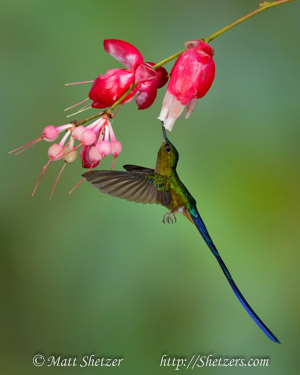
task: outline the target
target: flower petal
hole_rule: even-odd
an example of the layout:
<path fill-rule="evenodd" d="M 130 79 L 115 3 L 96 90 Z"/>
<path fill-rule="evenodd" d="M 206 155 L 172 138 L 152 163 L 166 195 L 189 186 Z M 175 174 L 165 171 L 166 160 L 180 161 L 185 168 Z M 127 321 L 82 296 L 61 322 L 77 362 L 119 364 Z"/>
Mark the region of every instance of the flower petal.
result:
<path fill-rule="evenodd" d="M 197 85 L 197 98 L 199 98 L 203 97 L 207 93 L 211 86 L 214 80 L 215 74 L 215 64 L 213 59 L 211 59 L 208 64 L 204 65 L 201 73 L 198 78 Z"/>
<path fill-rule="evenodd" d="M 108 105 L 102 103 L 97 101 L 93 101 L 91 105 L 92 109 L 93 108 L 103 109 L 108 107 Z"/>
<path fill-rule="evenodd" d="M 199 98 L 204 96 L 212 85 L 215 74 L 215 67 L 214 60 L 209 56 L 213 52 L 210 46 L 206 43 L 200 42 L 196 48 L 191 48 L 184 52 L 178 59 L 171 72 L 171 78 L 167 89 L 183 104 L 185 105 L 190 102 L 194 98 Z"/>
<path fill-rule="evenodd" d="M 193 99 L 189 102 L 187 106 L 187 110 L 185 115 L 185 119 L 188 119 L 189 118 L 191 114 L 194 110 L 198 102 L 198 98 L 195 98 Z"/>
<path fill-rule="evenodd" d="M 201 41 L 197 40 L 189 40 L 191 41 L 186 41 L 184 44 L 187 49 L 191 48 L 195 48 L 199 43 Z"/>
<path fill-rule="evenodd" d="M 154 79 L 157 75 L 157 72 L 147 63 L 143 63 L 138 66 L 135 72 L 135 82 L 140 83 Z"/>
<path fill-rule="evenodd" d="M 94 82 L 89 94 L 90 99 L 93 100 L 92 107 L 97 108 L 104 108 L 110 106 L 126 92 L 134 80 L 134 74 L 128 70 L 120 69 L 113 69 L 108 71 L 103 75 L 99 75 Z"/>
<path fill-rule="evenodd" d="M 160 88 L 164 86 L 167 83 L 168 79 L 168 73 L 165 68 L 163 68 L 162 66 L 155 69 L 156 74 L 155 78 L 151 79 L 151 85 L 155 86 L 156 88 Z M 155 64 L 152 62 L 146 62 L 145 64 L 151 66 L 152 68 Z"/>
<path fill-rule="evenodd" d="M 164 98 L 161 112 L 158 118 L 160 120 L 164 122 L 164 125 L 167 130 L 171 131 L 175 122 L 182 113 L 184 109 L 185 105 L 184 105 L 178 100 L 177 100 L 175 96 L 167 90 L 167 91 Z"/>
<path fill-rule="evenodd" d="M 138 105 L 138 109 L 140 110 L 145 109 L 151 106 L 153 103 L 155 99 L 157 94 L 157 90 L 156 87 L 151 87 L 151 85 L 147 85 L 149 86 L 144 89 L 140 89 L 139 92 L 136 97 L 136 104 Z M 145 85 L 147 84 L 142 84 Z"/>
<path fill-rule="evenodd" d="M 139 64 L 143 63 L 143 58 L 141 54 L 138 49 L 129 43 L 121 40 L 115 39 L 105 39 L 104 42 L 104 47 L 105 51 L 115 58 L 115 59 L 121 63 L 127 68 L 132 71 L 136 69 Z"/>
<path fill-rule="evenodd" d="M 169 82 L 168 89 L 183 105 L 186 105 L 190 100 L 196 96 L 197 92 L 197 80 L 202 67 L 199 63 L 195 57 L 195 53 L 194 49 L 188 49 L 179 57 L 174 66 L 171 72 L 171 78 Z"/>
<path fill-rule="evenodd" d="M 157 75 L 156 79 L 157 83 L 157 88 L 161 88 L 167 83 L 168 79 L 169 78 L 168 73 L 165 68 L 161 67 L 160 67 L 156 69 Z"/>
<path fill-rule="evenodd" d="M 100 161 L 93 161 L 90 157 L 90 151 L 93 146 L 94 145 L 87 146 L 83 145 L 81 149 L 80 155 L 82 163 L 82 167 L 85 168 L 89 168 L 98 166 L 99 162 Z"/>

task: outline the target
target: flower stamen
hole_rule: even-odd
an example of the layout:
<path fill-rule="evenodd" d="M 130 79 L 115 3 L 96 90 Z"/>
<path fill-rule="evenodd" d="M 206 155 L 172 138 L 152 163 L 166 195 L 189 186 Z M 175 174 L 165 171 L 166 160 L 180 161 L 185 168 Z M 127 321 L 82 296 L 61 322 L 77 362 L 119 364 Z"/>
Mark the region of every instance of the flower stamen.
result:
<path fill-rule="evenodd" d="M 69 195 L 71 195 L 76 188 L 85 180 L 84 176 L 75 186 L 68 194 Z M 92 164 L 88 171 L 88 172 L 91 171 L 92 167 L 93 169 L 94 164 Z"/>
<path fill-rule="evenodd" d="M 80 84 L 91 83 L 95 81 L 93 80 L 89 80 L 91 81 L 85 81 L 79 82 L 69 83 L 63 84 L 66 86 L 75 85 Z"/>
<path fill-rule="evenodd" d="M 45 172 L 51 161 L 50 158 L 45 166 L 44 166 L 40 176 L 39 177 L 39 178 L 35 186 L 31 196 L 33 197 L 41 180 L 41 179 Z"/>
<path fill-rule="evenodd" d="M 66 111 L 67 111 L 85 102 L 89 100 L 89 98 L 87 98 L 83 100 L 63 110 Z"/>
<path fill-rule="evenodd" d="M 33 140 L 30 142 L 15 149 L 8 152 L 8 154 L 10 154 L 15 152 L 19 150 L 20 150 L 22 151 L 17 152 L 14 156 L 15 156 L 29 148 L 41 140 L 42 140 L 42 136 L 40 136 L 40 137 L 34 140 Z M 21 150 L 22 148 L 23 150 Z"/>
<path fill-rule="evenodd" d="M 89 103 L 89 107 L 85 108 L 87 107 L 85 106 L 81 109 L 78 111 L 67 116 L 66 117 L 68 118 L 80 113 L 90 109 L 92 108 Z"/>
<path fill-rule="evenodd" d="M 51 200 L 53 196 L 55 190 L 58 182 L 63 171 L 66 166 L 67 162 L 68 161 L 65 161 L 62 168 L 61 169 L 58 175 L 54 185 L 49 199 Z"/>

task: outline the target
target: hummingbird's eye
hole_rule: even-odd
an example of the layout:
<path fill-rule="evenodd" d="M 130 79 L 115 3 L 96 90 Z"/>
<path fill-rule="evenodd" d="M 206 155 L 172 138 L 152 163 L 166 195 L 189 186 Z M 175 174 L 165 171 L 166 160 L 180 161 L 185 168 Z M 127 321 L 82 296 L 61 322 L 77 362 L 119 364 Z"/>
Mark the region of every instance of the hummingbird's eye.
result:
<path fill-rule="evenodd" d="M 167 144 L 166 143 L 165 150 L 167 153 L 170 153 L 171 149 L 169 145 Z"/>

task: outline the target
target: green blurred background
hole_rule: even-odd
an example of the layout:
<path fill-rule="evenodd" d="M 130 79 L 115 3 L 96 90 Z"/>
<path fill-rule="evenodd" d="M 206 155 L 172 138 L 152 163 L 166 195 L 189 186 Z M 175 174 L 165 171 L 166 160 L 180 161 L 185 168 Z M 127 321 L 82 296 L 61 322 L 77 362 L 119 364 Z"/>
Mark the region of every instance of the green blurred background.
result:
<path fill-rule="evenodd" d="M 193 195 L 212 236 L 237 283 L 254 309 L 281 340 L 281 345 L 273 344 L 256 326 L 240 305 L 211 254 L 195 229 L 185 218 L 179 217 L 176 225 L 163 226 L 162 219 L 165 209 L 159 206 L 143 206 L 101 195 L 86 182 L 70 196 L 66 194 L 78 181 L 82 172 L 79 160 L 66 168 L 52 201 L 48 198 L 61 164 L 53 163 L 42 180 L 34 200 L 29 197 L 47 157 L 47 144 L 41 143 L 16 158 L 8 155 L 8 151 L 37 137 L 45 125 L 66 123 L 64 109 L 87 96 L 90 85 L 64 87 L 64 83 L 92 79 L 108 69 L 121 66 L 102 49 L 103 38 L 119 38 L 131 42 L 140 49 L 146 60 L 157 62 L 181 49 L 185 40 L 204 37 L 255 8 L 258 0 L 187 0 L 181 4 L 172 0 L 145 2 L 135 1 L 1 0 L 0 27 L 1 55 L 1 171 L 1 259 L 0 263 L 1 317 L 0 370 L 2 374 L 78 373 L 171 374 L 175 369 L 159 367 L 161 354 L 190 357 L 194 353 L 227 357 L 270 357 L 270 367 L 202 368 L 194 371 L 206 374 L 231 373 L 298 374 L 300 321 L 299 282 L 299 56 L 299 2 L 279 6 L 260 14 L 212 42 L 215 49 L 216 79 L 208 95 L 202 99 L 189 120 L 179 119 L 170 137 L 180 152 L 178 173 Z M 123 142 L 123 151 L 114 166 L 120 170 L 123 164 L 130 163 L 153 167 L 162 138 L 160 124 L 157 120 L 165 87 L 150 110 L 138 111 L 134 102 L 121 109 L 114 123 L 115 134 Z M 37 353 L 81 357 L 88 354 L 125 357 L 120 368 L 35 368 L 31 357 Z M 111 158 L 101 164 L 102 169 L 110 168 Z"/>

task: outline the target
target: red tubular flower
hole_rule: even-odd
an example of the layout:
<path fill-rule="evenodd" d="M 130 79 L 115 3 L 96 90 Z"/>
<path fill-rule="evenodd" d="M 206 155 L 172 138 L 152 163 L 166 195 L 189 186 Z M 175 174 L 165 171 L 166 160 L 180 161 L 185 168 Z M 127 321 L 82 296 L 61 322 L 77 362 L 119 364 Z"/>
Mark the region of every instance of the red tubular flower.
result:
<path fill-rule="evenodd" d="M 138 109 L 145 109 L 152 105 L 156 97 L 157 93 L 157 89 L 161 88 L 167 83 L 168 79 L 168 74 L 166 70 L 162 67 L 158 67 L 156 70 L 156 77 L 146 82 L 140 83 L 137 88 L 138 93 L 136 97 L 136 104 L 138 105 Z M 154 66 L 155 64 L 151 62 L 147 62 L 150 66 Z"/>
<path fill-rule="evenodd" d="M 215 75 L 215 66 L 213 58 L 213 50 L 208 43 L 198 40 L 193 40 L 185 43 L 187 49 L 177 60 L 170 74 L 171 77 L 168 85 L 166 94 L 163 101 L 162 108 L 159 119 L 163 121 L 165 126 L 168 130 L 172 130 L 174 123 L 183 111 L 184 108 L 187 104 L 187 110 L 185 118 L 188 118 L 196 106 L 198 99 L 202 97 L 207 93 L 213 82 Z"/>
<path fill-rule="evenodd" d="M 156 72 L 152 67 L 155 63 L 145 63 L 141 54 L 134 46 L 124 41 L 113 39 L 104 40 L 104 49 L 117 60 L 123 64 L 128 69 L 112 69 L 107 71 L 104 75 L 100 75 L 96 78 L 90 91 L 89 96 L 92 101 L 92 107 L 97 108 L 106 108 L 112 105 L 129 89 L 132 84 L 136 83 L 140 84 L 122 101 L 127 102 L 132 99 L 136 92 L 140 92 L 136 101 L 140 109 L 148 108 L 153 102 L 156 96 L 157 89 L 163 86 L 167 81 L 167 71 L 163 68 L 158 68 Z"/>

